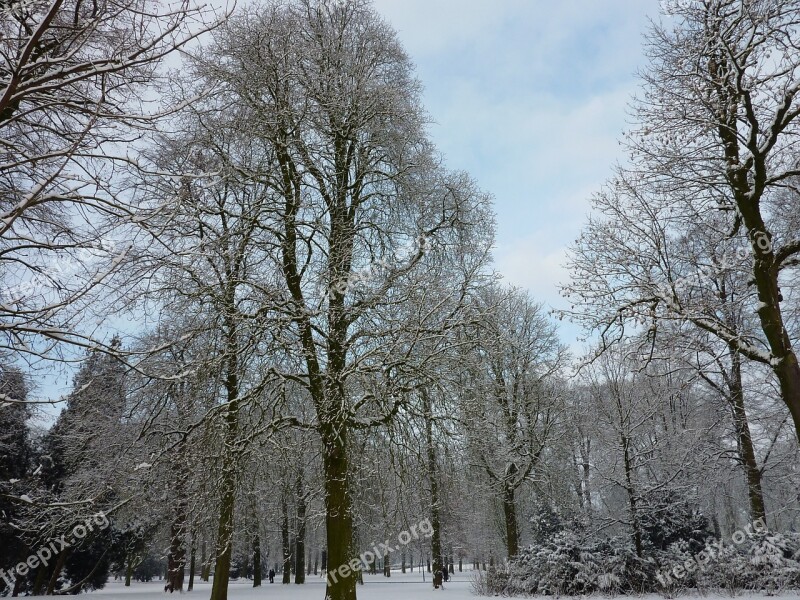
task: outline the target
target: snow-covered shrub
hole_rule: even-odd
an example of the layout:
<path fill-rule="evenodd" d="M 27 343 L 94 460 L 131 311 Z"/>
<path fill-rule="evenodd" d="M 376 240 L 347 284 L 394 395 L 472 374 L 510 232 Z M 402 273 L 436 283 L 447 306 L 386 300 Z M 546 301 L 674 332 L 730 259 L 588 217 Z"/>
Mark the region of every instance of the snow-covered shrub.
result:
<path fill-rule="evenodd" d="M 520 594 L 538 594 L 575 595 L 589 592 L 592 581 L 591 557 L 582 552 L 581 541 L 575 533 L 568 531 L 558 533 L 548 542 L 530 547 L 522 551 L 509 565 L 509 579 L 507 587 L 510 592 Z"/>
<path fill-rule="evenodd" d="M 788 588 L 800 588 L 800 563 L 795 557 L 798 551 L 791 538 L 779 533 L 766 532 L 755 536 L 747 549 L 747 558 L 753 570 L 759 574 L 755 579 L 758 589 L 772 593 L 776 593 Z"/>
<path fill-rule="evenodd" d="M 653 588 L 654 565 L 652 561 L 639 559 L 626 539 L 616 538 L 601 542 L 586 542 L 573 531 L 563 531 L 555 535 L 549 542 L 529 547 L 510 563 L 508 582 L 503 590 L 494 588 L 494 592 L 505 592 L 514 594 L 579 595 L 601 592 L 610 594 L 648 591 Z"/>
<path fill-rule="evenodd" d="M 795 536 L 772 532 L 765 532 L 753 535 L 740 545 L 726 544 L 725 550 L 705 572 L 699 576 L 698 587 L 723 589 L 733 596 L 744 590 L 753 591 L 764 591 L 771 595 L 786 589 L 800 589 L 800 564 L 798 550 L 800 540 Z"/>
<path fill-rule="evenodd" d="M 708 518 L 703 514 L 697 505 L 681 497 L 677 492 L 669 490 L 664 491 L 660 490 L 646 494 L 644 504 L 648 509 L 641 514 L 641 523 L 643 534 L 643 542 L 655 551 L 665 551 L 671 546 L 680 542 L 685 543 L 688 551 L 698 553 L 713 536 Z"/>

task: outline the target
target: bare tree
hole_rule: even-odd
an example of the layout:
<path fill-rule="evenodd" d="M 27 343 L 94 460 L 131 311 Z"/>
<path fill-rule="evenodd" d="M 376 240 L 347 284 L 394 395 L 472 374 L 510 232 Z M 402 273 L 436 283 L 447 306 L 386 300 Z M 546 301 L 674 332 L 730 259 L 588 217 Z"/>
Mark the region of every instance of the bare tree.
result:
<path fill-rule="evenodd" d="M 157 109 L 152 90 L 164 74 L 159 69 L 163 60 L 215 25 L 213 13 L 189 0 L 171 4 L 141 0 L 90 2 L 82 0 L 14 0 L 3 3 L 0 24 L 0 264 L 3 272 L 0 330 L 3 334 L 0 349 L 48 357 L 63 342 L 113 350 L 99 340 L 95 330 L 91 292 L 102 285 L 126 249 L 114 229 L 129 220 L 137 213 L 124 179 L 119 176 L 121 166 L 136 159 L 132 145 L 171 107 Z"/>
<path fill-rule="evenodd" d="M 555 328 L 540 305 L 536 305 L 522 292 L 515 289 L 491 288 L 484 292 L 476 309 L 479 313 L 467 334 L 473 341 L 474 369 L 470 393 L 465 398 L 463 408 L 467 421 L 468 434 L 472 441 L 472 458 L 488 478 L 491 487 L 503 507 L 507 556 L 516 556 L 519 551 L 519 522 L 515 494 L 530 479 L 543 453 L 557 432 L 558 421 L 562 411 L 556 378 L 559 369 L 565 366 L 567 350 L 559 343 Z"/>
<path fill-rule="evenodd" d="M 800 52 L 800 2 L 776 0 L 705 0 L 701 2 L 668 2 L 669 20 L 653 27 L 646 46 L 651 62 L 643 74 L 643 96 L 634 103 L 633 114 L 637 124 L 627 138 L 633 163 L 622 172 L 614 188 L 652 215 L 659 214 L 663 225 L 651 243 L 669 242 L 670 225 L 681 219 L 683 233 L 695 219 L 712 226 L 720 246 L 744 237 L 755 300 L 753 307 L 764 344 L 733 330 L 721 319 L 708 313 L 688 315 L 694 324 L 718 337 L 744 357 L 770 366 L 779 383 L 781 396 L 794 421 L 796 433 L 800 440 L 800 367 L 792 342 L 797 333 L 790 330 L 785 317 L 781 287 L 794 284 L 800 246 L 796 231 L 787 231 L 781 224 L 783 210 L 775 211 L 773 201 L 778 195 L 793 207 L 788 211 L 796 215 L 799 198 L 795 181 L 800 172 L 797 160 L 800 137 Z M 616 305 L 619 320 L 631 316 L 639 304 L 652 311 L 659 304 L 676 305 L 674 293 L 639 296 L 636 300 Z"/>
<path fill-rule="evenodd" d="M 427 293 L 432 300 L 453 299 L 453 292 L 429 287 L 439 277 L 449 282 L 437 255 L 451 256 L 469 244 L 487 249 L 485 197 L 465 176 L 442 173 L 424 133 L 424 121 L 410 64 L 392 32 L 367 3 L 308 0 L 250 8 L 221 29 L 212 48 L 195 60 L 195 76 L 201 87 L 215 87 L 215 101 L 240 110 L 239 128 L 246 131 L 272 161 L 267 167 L 247 174 L 274 192 L 280 204 L 261 224 L 276 242 L 274 263 L 282 292 L 276 303 L 287 324 L 281 344 L 302 370 L 284 374 L 303 386 L 316 412 L 316 427 L 323 444 L 329 582 L 326 596 L 333 600 L 352 600 L 355 596 L 355 576 L 336 571 L 352 559 L 353 511 L 349 477 L 350 430 L 387 422 L 403 404 L 403 364 L 414 359 L 419 340 L 442 326 L 439 312 L 417 300 Z M 486 257 L 459 272 L 458 298 Z M 400 321 L 414 312 L 404 306 L 417 307 L 414 321 Z"/>

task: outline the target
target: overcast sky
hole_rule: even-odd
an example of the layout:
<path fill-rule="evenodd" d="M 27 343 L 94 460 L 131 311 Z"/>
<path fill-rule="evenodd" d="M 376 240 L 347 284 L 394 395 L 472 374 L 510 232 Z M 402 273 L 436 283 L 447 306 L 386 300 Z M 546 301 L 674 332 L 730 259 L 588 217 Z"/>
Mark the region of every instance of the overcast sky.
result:
<path fill-rule="evenodd" d="M 563 266 L 567 246 L 577 237 L 588 210 L 590 197 L 603 183 L 622 154 L 618 141 L 627 124 L 626 106 L 638 87 L 636 71 L 645 65 L 642 42 L 650 18 L 658 18 L 658 0 L 561 0 L 553 3 L 540 0 L 374 0 L 377 8 L 398 32 L 424 86 L 424 103 L 432 119 L 431 134 L 451 168 L 467 170 L 494 197 L 497 220 L 496 266 L 508 282 L 529 289 L 534 298 L 551 306 L 563 306 L 556 285 L 567 278 Z M 563 327 L 564 342 L 574 346 L 577 329 Z"/>

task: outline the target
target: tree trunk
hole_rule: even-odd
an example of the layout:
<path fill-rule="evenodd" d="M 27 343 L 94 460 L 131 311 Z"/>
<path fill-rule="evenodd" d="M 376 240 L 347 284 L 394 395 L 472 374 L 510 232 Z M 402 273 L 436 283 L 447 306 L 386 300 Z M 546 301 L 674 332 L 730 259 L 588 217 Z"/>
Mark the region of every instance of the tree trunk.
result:
<path fill-rule="evenodd" d="M 732 364 L 730 386 L 730 400 L 740 457 L 746 477 L 751 518 L 755 520 L 766 518 L 765 506 L 762 488 L 762 474 L 758 464 L 745 407 L 741 370 L 741 358 L 735 347 L 730 346 Z"/>
<path fill-rule="evenodd" d="M 348 438 L 345 424 L 334 421 L 329 415 L 325 420 L 330 424 L 323 426 L 322 438 L 325 451 L 323 461 L 325 485 L 326 517 L 326 537 L 328 545 L 328 558 L 326 600 L 356 600 L 355 585 L 356 581 L 354 573 L 343 568 L 350 560 L 353 531 L 352 501 L 348 483 Z"/>
<path fill-rule="evenodd" d="M 168 582 L 173 591 L 183 591 L 184 575 L 186 553 L 185 548 L 186 516 L 186 505 L 184 501 L 179 499 L 178 503 L 171 527 L 170 548 L 168 559 Z"/>
<path fill-rule="evenodd" d="M 735 110 L 730 113 L 732 122 L 719 124 L 718 133 L 723 142 L 724 153 L 727 164 L 726 175 L 743 224 L 746 229 L 752 250 L 753 260 L 752 272 L 759 300 L 758 317 L 773 358 L 769 363 L 779 381 L 782 399 L 787 406 L 794 422 L 796 437 L 800 442 L 800 365 L 786 328 L 780 304 L 783 298 L 779 286 L 781 263 L 792 255 L 778 256 L 774 244 L 774 238 L 764 222 L 761 207 L 762 198 L 767 189 L 767 168 L 763 165 L 752 170 L 746 161 L 740 160 L 742 144 Z M 732 93 L 731 98 L 741 98 L 735 84 L 730 82 L 731 88 L 721 86 L 722 94 Z M 760 161 L 767 162 L 769 157 L 762 155 L 752 163 L 758 165 Z"/>
<path fill-rule="evenodd" d="M 628 496 L 629 506 L 631 517 L 632 537 L 637 556 L 642 559 L 643 555 L 643 546 L 641 530 L 639 519 L 636 494 L 633 481 L 633 466 L 629 448 L 629 440 L 625 435 L 621 435 L 626 484 L 626 491 Z"/>
<path fill-rule="evenodd" d="M 201 573 L 200 577 L 203 582 L 208 582 L 210 577 L 210 559 L 206 556 L 207 546 L 204 533 L 203 540 L 201 546 Z"/>
<path fill-rule="evenodd" d="M 301 584 L 305 583 L 305 552 L 306 518 L 306 509 L 303 479 L 303 471 L 301 467 L 298 471 L 296 480 L 297 510 L 297 530 L 295 542 L 295 558 L 296 562 L 295 569 L 295 584 Z"/>
<path fill-rule="evenodd" d="M 794 352 L 790 352 L 785 355 L 774 368 L 779 381 L 783 398 L 789 409 L 795 425 L 795 432 L 799 443 L 800 441 L 800 364 L 798 364 L 798 358 Z"/>
<path fill-rule="evenodd" d="M 291 581 L 291 549 L 289 529 L 289 523 L 288 504 L 284 493 L 281 500 L 282 522 L 281 534 L 282 536 L 282 551 L 283 555 L 282 570 L 282 584 L 289 584 Z"/>
<path fill-rule="evenodd" d="M 193 590 L 196 567 L 196 534 L 192 533 L 192 538 L 190 550 L 189 578 L 187 591 L 191 591 Z"/>
<path fill-rule="evenodd" d="M 225 444 L 223 450 L 223 460 L 221 477 L 220 506 L 214 577 L 211 596 L 211 600 L 227 600 L 227 590 L 229 581 L 232 550 L 237 474 L 237 457 L 236 448 L 239 426 L 239 412 L 238 345 L 236 334 L 236 323 L 228 315 L 226 326 L 226 376 L 225 385 L 228 404 L 225 416 Z M 230 316 L 235 312 L 234 292 L 229 290 L 228 309 Z"/>
<path fill-rule="evenodd" d="M 41 590 L 45 583 L 48 579 L 48 575 L 49 571 L 45 565 L 41 565 L 37 571 L 37 574 L 34 583 L 32 591 L 32 596 L 37 596 L 41 594 Z M 129 583 L 125 584 L 129 586 Z M 129 568 L 130 571 L 130 565 Z"/>
<path fill-rule="evenodd" d="M 760 307 L 757 312 L 764 333 L 774 358 L 770 364 L 779 382 L 782 399 L 787 406 L 793 419 L 797 439 L 800 443 L 800 365 L 785 326 L 780 304 L 782 297 L 778 285 L 778 267 L 775 253 L 772 247 L 772 236 L 768 232 L 760 213 L 758 201 L 750 196 L 749 189 L 744 194 L 740 189 L 735 195 L 744 223 L 747 228 L 754 254 L 753 273 L 760 303 Z"/>
<path fill-rule="evenodd" d="M 50 578 L 46 592 L 46 595 L 53 595 L 54 593 L 58 578 L 65 564 L 69 551 L 69 549 L 65 549 L 59 553 L 56 561 L 55 566 Z"/>
<path fill-rule="evenodd" d="M 592 505 L 590 483 L 590 464 L 591 442 L 588 438 L 584 440 L 581 434 L 580 444 L 581 466 L 582 485 L 584 509 L 585 514 L 590 518 L 592 513 Z"/>
<path fill-rule="evenodd" d="M 507 553 L 509 559 L 517 555 L 519 551 L 518 526 L 515 499 L 515 490 L 511 485 L 505 484 L 503 492 L 503 508 L 505 520 Z"/>
<path fill-rule="evenodd" d="M 259 587 L 262 583 L 262 572 L 261 563 L 262 563 L 261 554 L 260 537 L 257 532 L 253 538 L 253 587 Z"/>
<path fill-rule="evenodd" d="M 433 437 L 433 428 L 432 405 L 426 390 L 422 390 L 421 395 L 426 424 L 427 475 L 430 489 L 431 513 L 431 523 L 433 531 L 431 539 L 431 549 L 433 560 L 433 568 L 434 572 L 442 568 L 441 555 L 442 551 L 441 544 L 440 512 L 436 460 L 436 450 Z"/>
<path fill-rule="evenodd" d="M 234 474 L 223 474 L 223 488 L 221 498 L 215 563 L 214 570 L 214 581 L 212 587 L 211 600 L 227 600 L 227 589 L 230 575 L 235 501 L 235 489 Z M 233 466 L 226 466 L 226 470 L 232 470 Z"/>

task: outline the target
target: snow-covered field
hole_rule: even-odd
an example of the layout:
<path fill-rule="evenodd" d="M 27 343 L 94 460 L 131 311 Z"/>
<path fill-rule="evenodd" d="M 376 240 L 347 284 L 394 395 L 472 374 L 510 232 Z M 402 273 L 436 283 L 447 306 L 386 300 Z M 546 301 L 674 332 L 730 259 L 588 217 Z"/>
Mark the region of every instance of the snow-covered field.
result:
<path fill-rule="evenodd" d="M 443 590 L 433 590 L 430 575 L 426 573 L 424 583 L 419 572 L 403 574 L 397 571 L 389 580 L 380 575 L 364 575 L 365 584 L 357 588 L 358 600 L 472 600 L 476 598 L 472 592 L 471 571 L 454 574 Z M 229 587 L 229 600 L 324 600 L 324 582 L 320 577 L 311 575 L 303 585 L 283 585 L 279 583 L 269 584 L 268 580 L 259 588 L 253 588 L 251 580 L 232 581 Z M 176 600 L 180 597 L 187 596 L 186 600 L 206 600 L 210 597 L 211 583 L 196 582 L 193 592 L 168 594 L 163 591 L 164 582 L 134 583 L 127 589 L 121 581 L 112 581 L 101 591 L 91 592 L 91 600 Z M 764 594 L 744 594 L 735 597 L 740 600 L 756 599 L 785 600 L 800 600 L 800 593 L 792 592 L 769 597 Z M 678 595 L 678 599 L 731 600 L 731 596 L 716 594 L 699 595 L 695 593 Z M 652 595 L 643 596 L 641 600 L 663 600 L 662 596 Z"/>
<path fill-rule="evenodd" d="M 476 598 L 471 592 L 470 572 L 456 573 L 446 585 L 444 590 L 433 590 L 430 574 L 426 573 L 424 583 L 420 572 L 410 573 L 393 572 L 391 578 L 386 578 L 381 575 L 364 575 L 364 585 L 357 588 L 358 600 L 400 600 L 417 599 L 421 600 L 434 599 L 463 600 Z M 268 600 L 272 599 L 301 600 L 324 600 L 325 588 L 323 579 L 318 576 L 310 575 L 304 585 L 283 585 L 278 582 L 271 584 L 266 579 L 261 588 L 252 588 L 252 581 L 246 580 L 232 581 L 229 587 L 229 600 Z M 163 593 L 164 582 L 134 583 L 128 588 L 124 587 L 123 582 L 111 580 L 102 591 L 91 592 L 91 600 L 178 600 L 179 593 Z M 212 584 L 195 581 L 194 591 L 183 593 L 187 600 L 209 600 Z"/>

